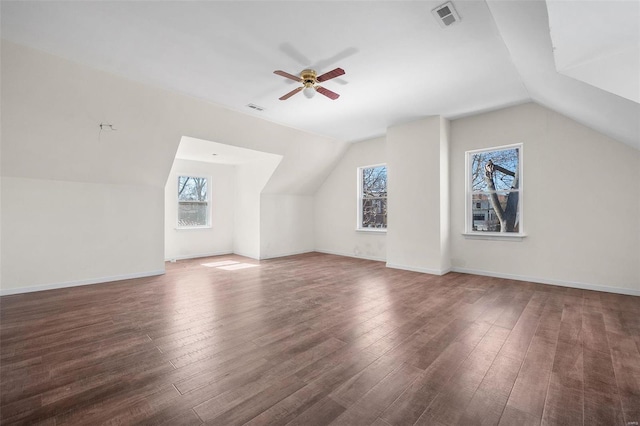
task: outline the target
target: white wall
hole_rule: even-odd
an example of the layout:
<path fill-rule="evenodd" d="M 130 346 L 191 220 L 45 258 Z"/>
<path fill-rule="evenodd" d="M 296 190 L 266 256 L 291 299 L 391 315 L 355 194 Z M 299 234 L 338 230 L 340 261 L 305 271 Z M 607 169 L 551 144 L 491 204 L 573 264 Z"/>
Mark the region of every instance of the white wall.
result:
<path fill-rule="evenodd" d="M 640 294 L 640 151 L 606 137 L 567 118 L 535 104 L 527 104 L 452 121 L 451 180 L 451 211 L 452 263 L 455 270 L 582 287 Z M 521 242 L 474 240 L 464 238 L 465 151 L 523 142 L 524 230 L 528 236 Z"/>
<path fill-rule="evenodd" d="M 293 251 L 306 249 L 311 239 L 305 224 L 310 214 L 315 217 L 314 238 L 318 250 L 386 260 L 392 264 L 423 270 L 443 268 L 446 255 L 443 190 L 443 122 L 438 116 L 391 128 L 386 138 L 354 144 L 328 175 L 346 146 L 341 142 L 306 133 L 180 95 L 130 81 L 4 41 L 2 45 L 1 209 L 2 293 L 157 273 L 163 271 L 164 189 L 180 138 L 184 135 L 281 155 L 282 160 L 266 183 L 255 185 L 256 168 L 239 168 L 235 198 L 234 251 L 254 257 L 288 254 L 287 244 L 294 242 Z M 450 144 L 451 264 L 456 270 L 640 293 L 640 153 L 541 107 L 529 104 L 452 121 Z M 464 240 L 464 151 L 516 142 L 524 142 L 525 230 L 529 236 L 522 242 Z M 356 167 L 384 162 L 389 165 L 389 231 L 388 235 L 356 233 Z M 112 122 L 118 131 L 98 134 L 99 122 Z M 239 197 L 243 184 L 254 188 L 246 200 Z M 316 191 L 313 212 L 309 213 L 309 197 Z M 287 207 L 282 217 L 277 217 L 279 203 Z M 417 217 L 424 226 L 413 226 Z"/>
<path fill-rule="evenodd" d="M 185 135 L 279 155 L 283 160 L 262 190 L 274 194 L 312 195 L 345 147 L 343 142 L 307 133 L 181 95 L 131 81 L 3 40 L 1 49 L 2 173 L 2 290 L 70 282 L 95 282 L 108 277 L 161 272 L 163 268 L 164 210 L 163 192 L 181 137 Z M 77 241 L 67 240 L 63 232 L 74 224 L 47 220 L 46 239 L 28 229 L 32 226 L 29 216 L 15 214 L 18 208 L 32 208 L 41 195 L 40 187 L 48 187 L 45 203 L 38 203 L 38 218 L 56 218 L 67 217 L 79 220 L 71 199 L 77 184 L 91 184 L 91 194 L 82 186 L 86 198 L 105 208 L 101 200 L 113 200 L 115 208 L 127 203 L 127 225 L 118 214 L 88 220 L 77 228 Z M 250 224 L 253 235 L 238 235 L 233 246 L 253 257 L 260 257 L 259 195 L 252 200 L 258 207 Z M 136 243 L 123 245 L 117 240 L 96 241 L 93 235 L 128 236 Z M 101 121 L 113 124 L 117 131 L 98 133 Z M 137 199 L 121 188 L 136 187 L 129 192 L 149 194 L 147 198 Z M 27 256 L 24 247 L 38 247 L 35 255 Z M 100 259 L 100 253 L 116 253 L 113 259 Z M 43 185 L 24 183 L 34 179 L 43 181 Z M 153 212 L 148 209 L 150 203 L 159 207 Z M 134 263 L 114 260 L 137 259 Z M 57 262 L 50 262 L 47 256 L 53 255 Z M 25 265 L 40 264 L 40 269 Z M 12 227 L 22 233 L 11 232 Z"/>
<path fill-rule="evenodd" d="M 448 201 L 447 171 L 445 161 L 448 147 L 447 122 L 440 117 L 434 116 L 388 128 L 386 150 L 388 170 L 388 196 L 389 202 L 387 244 L 387 266 L 391 267 L 431 273 L 440 275 L 449 271 L 448 250 L 448 244 L 443 243 L 442 238 L 448 238 L 447 230 L 442 228 L 441 223 L 448 220 L 440 215 L 448 210 L 440 203 Z"/>
<path fill-rule="evenodd" d="M 165 205 L 165 260 L 190 258 L 233 253 L 233 238 L 236 172 L 234 166 L 195 161 L 176 159 L 172 167 L 165 189 L 164 197 Z M 183 229 L 177 229 L 177 186 L 178 176 L 192 176 L 210 177 L 209 186 L 211 213 L 211 228 Z"/>
<path fill-rule="evenodd" d="M 234 253 L 257 259 L 261 259 L 261 218 L 262 214 L 261 193 L 279 165 L 282 159 L 274 156 L 273 158 L 256 160 L 236 166 L 236 187 L 234 225 Z"/>
<path fill-rule="evenodd" d="M 315 247 L 317 251 L 348 256 L 359 257 L 376 260 L 386 260 L 386 233 L 362 231 L 356 231 L 357 221 L 358 192 L 357 183 L 357 168 L 386 162 L 386 143 L 385 138 L 377 138 L 352 144 L 316 193 L 314 202 L 315 220 Z"/>
<path fill-rule="evenodd" d="M 314 221 L 315 217 L 313 196 L 261 194 L 261 215 L 260 219 L 261 243 L 260 258 L 264 259 L 308 252 L 314 250 Z"/>
<path fill-rule="evenodd" d="M 451 134 L 450 121 L 440 116 L 440 213 L 439 217 L 440 225 L 440 261 L 439 270 L 442 272 L 451 270 L 451 239 L 450 230 L 451 226 L 450 217 L 450 154 Z"/>
<path fill-rule="evenodd" d="M 6 294 L 141 276 L 159 274 L 164 272 L 162 231 L 163 223 L 163 189 L 145 186 L 71 182 L 37 179 L 2 177 L 2 234 L 3 248 L 2 293 Z"/>

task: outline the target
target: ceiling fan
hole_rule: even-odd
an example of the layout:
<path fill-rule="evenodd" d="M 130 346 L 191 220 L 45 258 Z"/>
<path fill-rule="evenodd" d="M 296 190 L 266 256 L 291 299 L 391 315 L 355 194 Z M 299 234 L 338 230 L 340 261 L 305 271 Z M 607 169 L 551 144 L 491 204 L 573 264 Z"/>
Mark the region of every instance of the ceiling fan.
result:
<path fill-rule="evenodd" d="M 345 74 L 344 70 L 340 68 L 338 68 L 318 76 L 315 70 L 310 69 L 306 69 L 301 72 L 299 77 L 280 70 L 273 71 L 274 73 L 283 77 L 302 83 L 304 85 L 297 88 L 279 98 L 281 100 L 285 100 L 299 92 L 302 91 L 307 98 L 313 97 L 316 91 L 333 100 L 336 100 L 340 95 L 332 91 L 316 84 L 319 82 L 323 82 Z"/>

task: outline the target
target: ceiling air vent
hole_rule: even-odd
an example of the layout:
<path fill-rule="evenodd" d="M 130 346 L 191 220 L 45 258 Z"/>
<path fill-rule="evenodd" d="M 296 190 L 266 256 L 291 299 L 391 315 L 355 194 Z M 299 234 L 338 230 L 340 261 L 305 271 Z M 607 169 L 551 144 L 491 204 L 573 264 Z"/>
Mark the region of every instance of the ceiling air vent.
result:
<path fill-rule="evenodd" d="M 251 104 L 247 104 L 247 108 L 248 107 L 257 111 L 263 111 L 264 109 L 264 108 L 254 104 L 250 103 Z"/>
<path fill-rule="evenodd" d="M 439 23 L 443 28 L 451 25 L 461 20 L 453 6 L 452 2 L 447 2 L 432 10 L 433 15 L 434 15 Z"/>

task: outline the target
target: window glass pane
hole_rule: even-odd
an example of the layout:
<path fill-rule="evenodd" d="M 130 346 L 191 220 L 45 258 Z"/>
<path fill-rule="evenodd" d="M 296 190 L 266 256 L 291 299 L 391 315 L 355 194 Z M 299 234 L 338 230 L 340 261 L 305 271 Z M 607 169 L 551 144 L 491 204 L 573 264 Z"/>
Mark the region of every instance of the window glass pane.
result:
<path fill-rule="evenodd" d="M 187 176 L 178 176 L 178 227 L 184 227 L 209 226 L 208 189 L 208 179 L 206 178 Z"/>
<path fill-rule="evenodd" d="M 505 227 L 505 232 L 519 232 L 519 212 L 518 207 L 519 191 L 514 191 L 508 192 L 502 191 L 492 195 L 489 193 L 476 193 L 472 194 L 472 231 L 491 232 L 502 232 L 502 223 Z"/>
<path fill-rule="evenodd" d="M 387 228 L 387 198 L 365 198 L 361 200 L 362 206 L 362 228 Z"/>
<path fill-rule="evenodd" d="M 182 176 L 178 176 L 178 201 L 207 201 L 207 179 L 205 178 Z"/>
<path fill-rule="evenodd" d="M 507 149 L 488 151 L 471 154 L 470 162 L 471 166 L 471 191 L 507 190 L 514 188 L 518 188 L 519 158 L 518 148 Z M 493 182 L 494 188 L 491 188 Z"/>
<path fill-rule="evenodd" d="M 207 203 L 195 202 L 179 202 L 178 211 L 178 225 L 183 227 L 204 226 L 208 226 L 208 216 L 207 218 L 208 208 Z"/>
<path fill-rule="evenodd" d="M 498 148 L 492 148 L 484 151 L 468 152 L 467 156 L 469 177 L 467 183 L 467 190 L 470 198 L 467 203 L 467 229 L 471 232 L 487 232 L 520 233 L 522 229 L 520 212 L 521 206 L 521 169 L 520 158 L 522 144 Z"/>
<path fill-rule="evenodd" d="M 387 171 L 386 166 L 379 166 L 377 167 L 366 168 L 362 169 L 362 194 L 363 198 L 372 197 L 377 197 L 386 196 L 387 188 Z"/>
<path fill-rule="evenodd" d="M 359 204 L 360 216 L 358 220 L 358 227 L 370 229 L 374 228 L 385 229 L 387 226 L 387 169 L 385 165 L 366 167 L 359 169 L 361 185 L 359 189 Z"/>

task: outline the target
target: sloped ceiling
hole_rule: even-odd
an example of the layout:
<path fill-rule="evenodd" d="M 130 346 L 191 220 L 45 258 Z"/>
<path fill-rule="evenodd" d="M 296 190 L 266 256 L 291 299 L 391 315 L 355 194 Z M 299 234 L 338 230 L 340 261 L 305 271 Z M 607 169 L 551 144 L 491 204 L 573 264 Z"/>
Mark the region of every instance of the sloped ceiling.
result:
<path fill-rule="evenodd" d="M 556 0 L 546 0 L 556 70 L 561 73 L 636 102 L 640 102 L 640 1 L 604 2 L 584 2 L 578 9 L 569 2 Z"/>
<path fill-rule="evenodd" d="M 239 147 L 185 136 L 183 136 L 180 141 L 175 157 L 177 159 L 206 162 L 215 164 L 236 165 L 267 160 L 269 160 L 277 163 L 282 159 L 282 155 L 278 155 Z"/>
<path fill-rule="evenodd" d="M 540 104 L 567 116 L 606 135 L 640 149 L 640 104 L 584 82 L 559 73 L 556 69 L 548 24 L 547 9 L 544 1 L 515 1 L 489 0 L 488 4 L 500 32 L 510 53 L 513 62 L 532 100 Z M 570 2 L 576 8 L 583 7 L 580 1 Z M 617 1 L 606 2 L 614 8 Z M 625 86 L 630 87 L 635 83 L 630 80 Z"/>
<path fill-rule="evenodd" d="M 557 73 L 554 62 L 545 1 L 454 1 L 462 21 L 450 27 L 442 29 L 431 13 L 442 1 L 342 2 L 275 1 L 203 2 L 1 2 L 3 38 L 120 75 L 185 94 L 295 128 L 351 142 L 383 134 L 388 126 L 430 115 L 454 118 L 533 100 L 639 149 L 639 127 L 640 109 L 637 103 Z M 319 95 L 310 100 L 299 94 L 284 102 L 277 98 L 293 89 L 296 84 L 273 74 L 278 68 L 294 74 L 309 66 L 321 73 L 340 66 L 347 74 L 324 85 L 342 96 L 336 102 Z M 261 113 L 247 107 L 250 102 L 265 108 Z"/>

